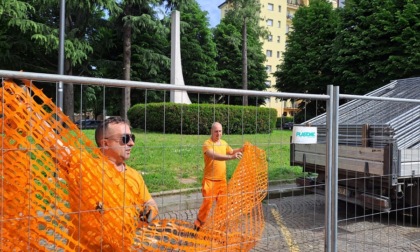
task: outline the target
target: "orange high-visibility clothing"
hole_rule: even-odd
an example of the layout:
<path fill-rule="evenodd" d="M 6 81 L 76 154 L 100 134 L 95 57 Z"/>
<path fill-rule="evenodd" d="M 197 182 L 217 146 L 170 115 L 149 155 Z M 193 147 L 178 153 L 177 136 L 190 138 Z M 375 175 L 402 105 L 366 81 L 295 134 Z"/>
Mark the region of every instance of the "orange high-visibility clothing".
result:
<path fill-rule="evenodd" d="M 198 213 L 195 223 L 196 227 L 201 227 L 205 223 L 208 216 L 212 208 L 214 200 L 218 201 L 219 197 L 226 197 L 227 191 L 227 180 L 216 180 L 218 181 L 206 179 L 204 177 L 202 184 L 202 191 L 203 201 Z"/>
<path fill-rule="evenodd" d="M 213 150 L 215 153 L 225 155 L 233 152 L 233 149 L 228 145 L 226 141 L 220 139 L 220 144 L 216 145 L 210 138 L 204 142 L 202 149 L 203 149 L 205 167 L 204 170 L 204 178 L 212 180 L 226 180 L 226 161 L 221 161 L 215 160 L 205 154 L 209 150 Z"/>

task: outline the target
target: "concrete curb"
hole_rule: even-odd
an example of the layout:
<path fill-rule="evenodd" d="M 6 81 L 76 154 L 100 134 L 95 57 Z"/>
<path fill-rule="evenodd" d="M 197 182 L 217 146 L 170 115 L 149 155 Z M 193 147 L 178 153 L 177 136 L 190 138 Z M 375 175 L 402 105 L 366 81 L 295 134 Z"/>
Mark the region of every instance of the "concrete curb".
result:
<path fill-rule="evenodd" d="M 160 213 L 166 213 L 176 211 L 190 210 L 199 208 L 202 202 L 201 188 L 186 188 L 183 189 L 151 193 L 152 196 L 158 204 Z M 265 200 L 277 199 L 278 198 L 294 196 L 298 196 L 309 192 L 304 192 L 303 188 L 298 186 L 290 181 L 284 182 L 269 182 L 268 191 Z"/>

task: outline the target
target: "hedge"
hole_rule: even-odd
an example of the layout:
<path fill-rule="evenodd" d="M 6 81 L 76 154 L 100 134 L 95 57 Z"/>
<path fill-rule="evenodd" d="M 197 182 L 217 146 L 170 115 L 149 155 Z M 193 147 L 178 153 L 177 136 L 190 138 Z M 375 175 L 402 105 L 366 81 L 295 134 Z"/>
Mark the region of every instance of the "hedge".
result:
<path fill-rule="evenodd" d="M 150 103 L 148 104 L 137 104 L 131 107 L 127 114 L 133 128 L 146 130 L 152 132 L 183 134 L 210 134 L 210 127 L 214 121 L 219 121 L 223 126 L 225 134 L 243 134 L 270 133 L 275 129 L 277 117 L 277 111 L 273 108 L 268 108 L 248 106 L 241 106 L 214 104 L 191 104 L 159 103 Z"/>

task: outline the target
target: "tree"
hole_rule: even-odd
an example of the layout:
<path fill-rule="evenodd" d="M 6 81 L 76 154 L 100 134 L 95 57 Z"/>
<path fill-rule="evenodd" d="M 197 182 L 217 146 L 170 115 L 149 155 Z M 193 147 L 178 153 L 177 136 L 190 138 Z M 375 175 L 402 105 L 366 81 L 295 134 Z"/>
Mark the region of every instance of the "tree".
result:
<path fill-rule="evenodd" d="M 38 45 L 33 43 L 30 32 L 26 32 L 32 26 L 38 26 L 40 25 L 30 19 L 35 12 L 35 8 L 31 4 L 20 1 L 8 0 L 0 2 L 0 69 L 31 71 L 46 71 L 50 66 L 45 63 L 51 60 L 50 55 L 46 55 Z M 21 25 L 23 32 L 15 28 L 20 28 Z M 39 62 L 34 62 L 34 59 L 38 59 Z"/>
<path fill-rule="evenodd" d="M 259 22 L 260 4 L 258 0 L 229 0 L 227 4 L 232 4 L 233 8 L 232 10 L 229 10 L 233 18 L 237 19 L 241 23 L 242 45 L 242 89 L 247 90 L 248 88 L 248 50 L 248 42 L 247 38 L 248 34 L 248 29 L 256 29 L 253 33 L 259 34 L 260 29 L 258 23 Z M 248 105 L 248 97 L 244 95 L 243 100 L 243 104 L 244 106 Z"/>
<path fill-rule="evenodd" d="M 372 0 L 368 1 L 364 0 L 349 0 L 346 4 L 341 13 L 341 21 L 337 37 L 334 42 L 334 53 L 336 57 L 333 70 L 337 75 L 334 82 L 339 83 L 343 92 L 359 94 L 363 94 L 370 90 L 374 89 L 387 83 L 387 74 L 384 72 L 387 64 L 387 59 L 390 53 L 391 46 L 390 35 L 389 31 L 384 30 L 384 23 L 393 22 L 392 11 L 390 11 L 390 6 L 394 0 Z"/>
<path fill-rule="evenodd" d="M 170 28 L 170 18 L 166 15 L 161 21 L 154 15 L 152 16 L 156 21 L 155 26 L 140 26 L 133 36 L 133 48 L 132 79 L 134 80 L 161 83 L 170 83 L 170 43 L 169 38 Z M 137 103 L 142 102 L 160 102 L 165 100 L 165 94 L 169 96 L 169 92 L 161 91 L 132 89 L 131 100 Z"/>
<path fill-rule="evenodd" d="M 184 5 L 189 3 L 190 0 L 149 0 L 145 1 L 141 0 L 125 0 L 121 2 L 121 7 L 123 11 L 119 17 L 122 21 L 123 39 L 123 80 L 131 80 L 131 65 L 132 47 L 133 31 L 138 34 L 141 27 L 149 28 L 149 32 L 159 26 L 159 21 L 153 18 L 154 11 L 153 8 L 157 5 L 165 5 L 166 8 L 171 10 L 180 8 Z M 122 90 L 122 99 L 120 116 L 126 119 L 128 110 L 131 105 L 131 90 L 128 86 Z"/>
<path fill-rule="evenodd" d="M 181 29 L 181 52 L 184 82 L 189 85 L 213 87 L 221 80 L 217 77 L 216 49 L 216 45 L 213 40 L 213 36 L 209 26 L 207 12 L 202 11 L 196 1 L 194 0 L 191 4 L 185 5 L 180 9 Z M 209 100 L 209 96 L 204 94 L 200 95 L 199 102 L 205 102 Z M 190 97 L 193 102 L 197 102 L 199 100 L 194 97 Z"/>
<path fill-rule="evenodd" d="M 276 78 L 276 90 L 284 92 L 293 92 L 321 94 L 326 92 L 327 85 L 332 85 L 334 74 L 332 70 L 332 42 L 335 37 L 338 20 L 337 14 L 333 10 L 330 2 L 323 0 L 312 0 L 309 6 L 302 6 L 297 10 L 293 19 L 293 30 L 288 33 L 288 37 L 286 49 L 282 63 L 277 67 L 277 71 L 273 74 Z M 323 112 L 325 108 L 325 104 L 312 102 L 314 103 L 301 102 L 300 105 L 306 115 L 302 115 L 302 121 L 306 117 L 311 117 Z M 295 117 L 295 121 L 299 121 L 300 116 L 299 112 Z"/>
<path fill-rule="evenodd" d="M 332 42 L 335 37 L 337 23 L 338 21 L 337 16 L 333 11 L 331 4 L 325 0 L 313 0 L 308 7 L 302 6 L 297 10 L 293 19 L 293 30 L 289 32 L 288 37 L 287 45 L 283 60 L 274 74 L 276 78 L 276 90 L 284 92 L 296 92 L 307 93 L 305 92 L 320 94 L 325 93 L 327 85 L 332 84 L 333 76 L 331 61 L 332 55 Z"/>
<path fill-rule="evenodd" d="M 131 70 L 132 42 L 132 34 L 133 30 L 143 25 L 148 26 L 151 24 L 151 19 L 150 15 L 151 9 L 151 5 L 155 4 L 158 2 L 153 0 L 149 1 L 135 0 L 126 0 L 121 2 L 121 7 L 124 11 L 118 15 L 117 19 L 121 20 L 122 28 L 123 34 L 123 47 L 122 45 L 123 53 L 123 57 L 122 80 L 131 80 Z M 122 95 L 120 115 L 123 118 L 127 118 L 127 112 L 131 105 L 131 91 L 130 87 L 126 87 L 122 89 Z"/>
<path fill-rule="evenodd" d="M 417 41 L 420 41 L 420 3 L 417 1 L 408 1 L 394 1 L 396 9 L 392 16 L 395 18 L 395 22 L 387 22 L 385 25 L 385 30 L 392 31 L 392 35 L 391 39 L 392 45 L 397 48 L 392 50 L 393 54 L 388 57 L 387 65 L 385 71 L 389 76 L 390 80 L 394 79 L 420 76 L 420 43 Z"/>
<path fill-rule="evenodd" d="M 216 59 L 218 66 L 220 81 L 222 87 L 227 88 L 239 89 L 243 88 L 242 77 L 243 72 L 242 63 L 242 41 L 243 37 L 241 33 L 242 23 L 232 15 L 232 12 L 228 12 L 224 19 L 222 21 L 214 30 L 214 37 L 217 47 L 218 55 Z M 265 56 L 262 51 L 262 44 L 259 39 L 260 37 L 260 31 L 257 29 L 248 29 L 248 46 L 247 50 L 248 54 L 248 89 L 255 90 L 266 90 L 265 82 L 267 75 L 264 64 L 265 60 Z M 243 97 L 228 97 L 222 94 L 215 102 L 223 103 L 236 104 L 236 105 L 243 104 Z M 253 98 L 249 98 L 249 104 L 262 104 L 265 102 L 260 99 L 258 101 Z"/>
<path fill-rule="evenodd" d="M 30 55 L 41 56 L 30 58 L 26 57 L 25 62 L 27 64 L 35 59 L 37 61 L 31 68 L 39 72 L 56 73 L 58 61 L 58 49 L 59 11 L 57 7 L 57 1 L 31 1 L 32 8 L 27 8 L 26 15 L 13 17 L 8 20 L 8 25 L 20 31 L 19 35 L 29 40 L 32 46 L 24 49 Z M 113 11 L 117 11 L 117 7 L 114 1 L 108 0 L 106 1 L 101 1 L 97 4 L 93 4 L 85 1 L 67 1 L 66 10 L 66 33 L 65 50 L 66 54 L 65 65 L 65 74 L 70 75 L 81 75 L 88 66 L 84 65 L 93 49 L 90 44 L 90 40 L 95 38 L 98 22 L 99 24 L 104 16 L 103 8 Z M 72 84 L 64 84 L 64 112 L 73 120 L 74 110 L 74 90 Z"/>

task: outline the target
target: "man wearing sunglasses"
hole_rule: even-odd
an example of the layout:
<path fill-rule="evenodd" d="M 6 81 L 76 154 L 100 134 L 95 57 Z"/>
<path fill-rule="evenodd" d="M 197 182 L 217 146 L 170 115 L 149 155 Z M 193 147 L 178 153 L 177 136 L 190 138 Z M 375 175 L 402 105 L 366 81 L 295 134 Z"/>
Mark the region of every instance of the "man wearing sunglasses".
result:
<path fill-rule="evenodd" d="M 117 170 L 125 173 L 124 175 L 127 179 L 127 184 L 133 187 L 133 191 L 138 193 L 138 201 L 140 212 L 140 220 L 150 223 L 158 216 L 158 208 L 156 202 L 151 196 L 140 173 L 125 164 L 125 161 L 129 159 L 131 152 L 131 150 L 135 143 L 135 135 L 131 133 L 130 125 L 129 122 L 119 117 L 112 117 L 103 121 L 97 128 L 95 132 L 95 139 L 98 146 L 101 147 L 103 153 L 114 165 Z"/>

